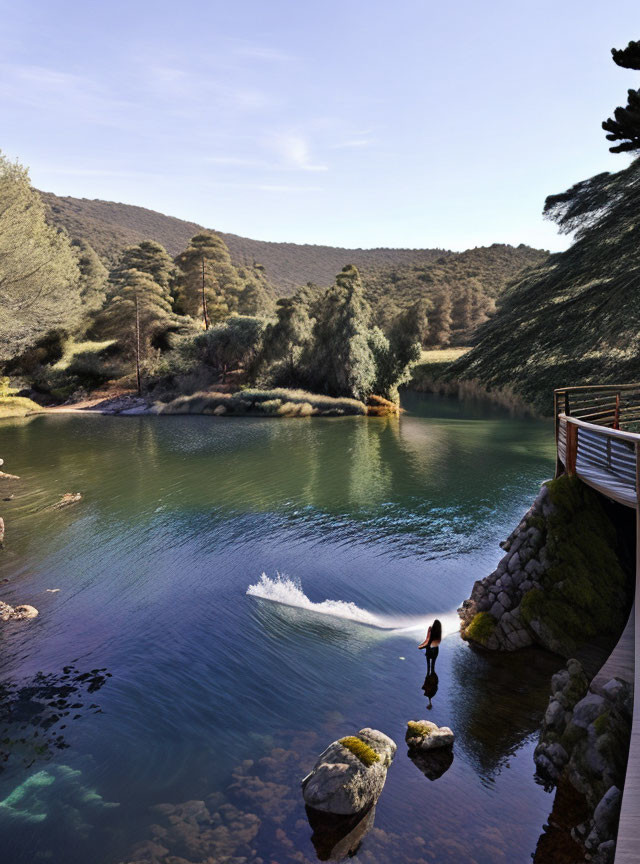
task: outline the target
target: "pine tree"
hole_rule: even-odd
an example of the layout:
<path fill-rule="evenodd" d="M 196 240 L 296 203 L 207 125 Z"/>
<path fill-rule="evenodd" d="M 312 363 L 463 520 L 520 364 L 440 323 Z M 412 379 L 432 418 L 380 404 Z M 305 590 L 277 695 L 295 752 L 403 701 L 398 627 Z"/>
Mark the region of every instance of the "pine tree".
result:
<path fill-rule="evenodd" d="M 606 139 L 613 142 L 617 141 L 622 142 L 609 148 L 611 152 L 615 153 L 636 151 L 640 150 L 640 90 L 628 89 L 627 107 L 619 107 L 614 110 L 614 117 L 608 119 L 602 123 L 602 128 L 607 132 Z M 612 56 L 615 63 L 622 68 L 640 70 L 640 41 L 631 41 L 625 50 L 612 49 Z"/>
<path fill-rule="evenodd" d="M 355 266 L 347 265 L 336 278 L 335 285 L 327 291 L 318 305 L 317 317 L 313 332 L 313 339 L 302 360 L 304 373 L 315 390 L 337 396 L 347 396 L 365 400 L 372 392 L 377 372 L 375 359 L 369 343 L 371 312 L 364 298 L 360 274 Z"/>
<path fill-rule="evenodd" d="M 129 270 L 120 273 L 116 286 L 116 290 L 99 317 L 96 329 L 102 336 L 116 339 L 120 346 L 124 356 L 141 364 L 150 357 L 154 340 L 175 323 L 175 317 L 172 312 L 170 294 L 168 290 L 154 281 L 150 275 L 137 270 Z"/>
<path fill-rule="evenodd" d="M 31 187 L 28 171 L 17 162 L 12 163 L 0 153 L 0 360 L 7 360 L 32 345 L 47 332 L 62 325 L 66 327 L 79 320 L 81 307 L 80 290 L 80 272 L 68 236 L 46 222 L 44 205 L 38 193 Z"/>
<path fill-rule="evenodd" d="M 249 316 L 270 315 L 274 309 L 273 295 L 275 290 L 269 285 L 264 266 L 254 263 L 252 267 L 237 267 L 238 277 L 243 287 L 238 298 L 238 310 L 240 314 Z"/>
<path fill-rule="evenodd" d="M 175 262 L 178 268 L 178 274 L 176 286 L 176 311 L 201 319 L 206 330 L 214 322 L 219 321 L 238 310 L 239 298 L 243 288 L 236 269 L 232 263 L 228 248 L 220 236 L 211 233 L 201 233 L 191 239 L 189 247 L 176 258 Z"/>
<path fill-rule="evenodd" d="M 80 239 L 73 239 L 72 245 L 80 273 L 79 287 L 83 310 L 90 313 L 98 311 L 103 305 L 105 301 L 109 274 L 99 257 L 89 243 Z"/>
<path fill-rule="evenodd" d="M 130 270 L 136 270 L 150 275 L 156 283 L 168 291 L 174 279 L 176 267 L 170 255 L 162 245 L 153 241 L 144 241 L 139 244 L 128 247 L 124 250 L 117 266 L 112 273 L 112 279 L 116 282 L 120 274 Z"/>
<path fill-rule="evenodd" d="M 436 293 L 432 299 L 432 305 L 429 316 L 429 328 L 425 342 L 429 345 L 444 347 L 448 345 L 451 339 L 452 321 L 452 311 L 453 307 L 449 292 L 447 290 Z"/>
<path fill-rule="evenodd" d="M 304 297 L 299 293 L 290 298 L 281 298 L 276 305 L 276 320 L 267 326 L 265 334 L 261 362 L 262 366 L 281 363 L 281 368 L 276 376 L 282 383 L 298 383 L 301 376 L 299 364 L 302 353 L 309 344 L 313 333 L 313 322 L 309 313 L 309 306 Z"/>

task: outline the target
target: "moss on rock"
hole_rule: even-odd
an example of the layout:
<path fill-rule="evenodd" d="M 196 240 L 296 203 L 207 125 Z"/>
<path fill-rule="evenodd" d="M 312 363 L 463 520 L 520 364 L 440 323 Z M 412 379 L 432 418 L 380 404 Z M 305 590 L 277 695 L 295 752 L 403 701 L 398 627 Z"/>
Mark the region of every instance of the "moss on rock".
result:
<path fill-rule="evenodd" d="M 574 476 L 564 475 L 547 483 L 551 508 L 544 522 L 545 545 L 549 563 L 540 579 L 542 589 L 532 589 L 523 596 L 520 609 L 523 620 L 534 630 L 544 630 L 564 653 L 570 653 L 572 648 L 602 631 L 617 632 L 623 626 L 628 603 L 626 592 L 627 576 L 621 564 L 617 532 L 600 496 Z"/>
<path fill-rule="evenodd" d="M 369 767 L 380 760 L 380 756 L 374 749 L 359 738 L 355 736 L 348 736 L 339 740 L 340 744 L 352 753 L 365 765 Z"/>
<path fill-rule="evenodd" d="M 496 620 L 489 612 L 479 612 L 474 617 L 466 628 L 462 633 L 463 638 L 476 643 L 485 647 L 495 630 L 496 626 Z"/>

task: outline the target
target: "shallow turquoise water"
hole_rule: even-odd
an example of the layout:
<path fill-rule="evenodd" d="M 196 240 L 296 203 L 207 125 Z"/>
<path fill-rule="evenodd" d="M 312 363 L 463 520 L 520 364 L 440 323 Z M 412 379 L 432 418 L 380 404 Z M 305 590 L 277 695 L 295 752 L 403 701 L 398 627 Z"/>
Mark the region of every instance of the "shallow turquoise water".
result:
<path fill-rule="evenodd" d="M 0 597 L 10 603 L 30 602 L 41 611 L 35 622 L 5 625 L 0 632 L 0 672 L 7 687 L 0 738 L 7 739 L 0 786 L 0 835 L 8 864 L 38 861 L 107 864 L 123 861 L 207 860 L 301 862 L 317 860 L 298 785 L 320 751 L 333 739 L 373 725 L 400 743 L 374 821 L 357 853 L 362 862 L 413 861 L 484 863 L 528 861 L 552 802 L 533 779 L 533 743 L 558 661 L 536 651 L 505 659 L 478 656 L 453 633 L 443 641 L 437 665 L 439 685 L 430 713 L 423 693 L 424 655 L 416 650 L 425 626 L 436 613 L 453 630 L 457 605 L 500 558 L 499 540 L 513 527 L 554 465 L 553 429 L 548 423 L 512 419 L 497 409 L 408 394 L 401 419 L 368 418 L 271 420 L 254 418 L 49 416 L 0 424 L 0 451 L 7 470 L 21 475 L 2 507 L 8 533 L 0 561 Z M 451 726 L 457 735 L 453 765 L 433 782 L 408 759 L 403 740 L 406 721 L 423 717 Z M 245 594 L 263 574 L 285 574 L 297 587 L 279 587 L 290 607 Z M 48 508 L 67 491 L 82 491 L 83 501 L 61 511 Z M 326 600 L 356 605 L 317 607 Z M 51 677 L 33 684 L 38 671 Z"/>

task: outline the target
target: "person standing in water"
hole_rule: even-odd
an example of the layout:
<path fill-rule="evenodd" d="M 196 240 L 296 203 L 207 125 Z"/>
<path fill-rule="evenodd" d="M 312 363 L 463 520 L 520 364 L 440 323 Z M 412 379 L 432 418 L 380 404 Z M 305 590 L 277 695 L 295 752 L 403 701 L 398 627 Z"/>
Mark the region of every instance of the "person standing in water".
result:
<path fill-rule="evenodd" d="M 442 636 L 442 626 L 439 619 L 435 619 L 433 623 L 429 628 L 425 639 L 418 647 L 418 649 L 426 648 L 427 670 L 427 675 L 435 672 L 435 664 L 439 651 L 439 647 Z"/>

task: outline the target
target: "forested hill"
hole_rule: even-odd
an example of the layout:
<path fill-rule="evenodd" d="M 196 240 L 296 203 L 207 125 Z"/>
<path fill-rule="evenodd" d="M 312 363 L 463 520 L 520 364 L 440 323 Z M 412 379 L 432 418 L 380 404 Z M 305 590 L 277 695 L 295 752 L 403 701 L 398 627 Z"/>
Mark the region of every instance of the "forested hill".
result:
<path fill-rule="evenodd" d="M 488 389 L 508 388 L 546 415 L 552 412 L 552 392 L 555 387 L 594 383 L 632 383 L 640 380 L 640 158 L 617 174 L 601 174 L 547 199 L 545 213 L 567 231 L 576 231 L 576 242 L 567 251 L 554 255 L 505 293 L 496 315 L 479 329 L 476 347 L 452 366 L 447 374 L 455 380 L 475 380 Z"/>
<path fill-rule="evenodd" d="M 393 291 L 403 305 L 419 295 L 421 286 L 457 279 L 459 275 L 480 280 L 486 292 L 493 297 L 524 268 L 537 264 L 546 258 L 547 253 L 523 245 L 516 247 L 500 244 L 459 253 L 436 249 L 352 249 L 315 245 L 258 241 L 223 232 L 217 232 L 224 239 L 236 264 L 252 265 L 255 261 L 264 266 L 269 279 L 280 295 L 288 295 L 309 281 L 324 286 L 332 284 L 336 275 L 347 263 L 356 265 L 370 284 L 374 303 L 390 288 L 388 279 L 379 277 L 392 271 Z M 173 257 L 186 248 L 191 237 L 203 230 L 202 226 L 140 207 L 112 202 L 58 196 L 41 192 L 54 222 L 66 228 L 71 237 L 86 240 L 109 266 L 115 265 L 124 247 L 149 239 L 160 242 Z M 431 264 L 434 269 L 433 274 L 427 274 Z"/>

